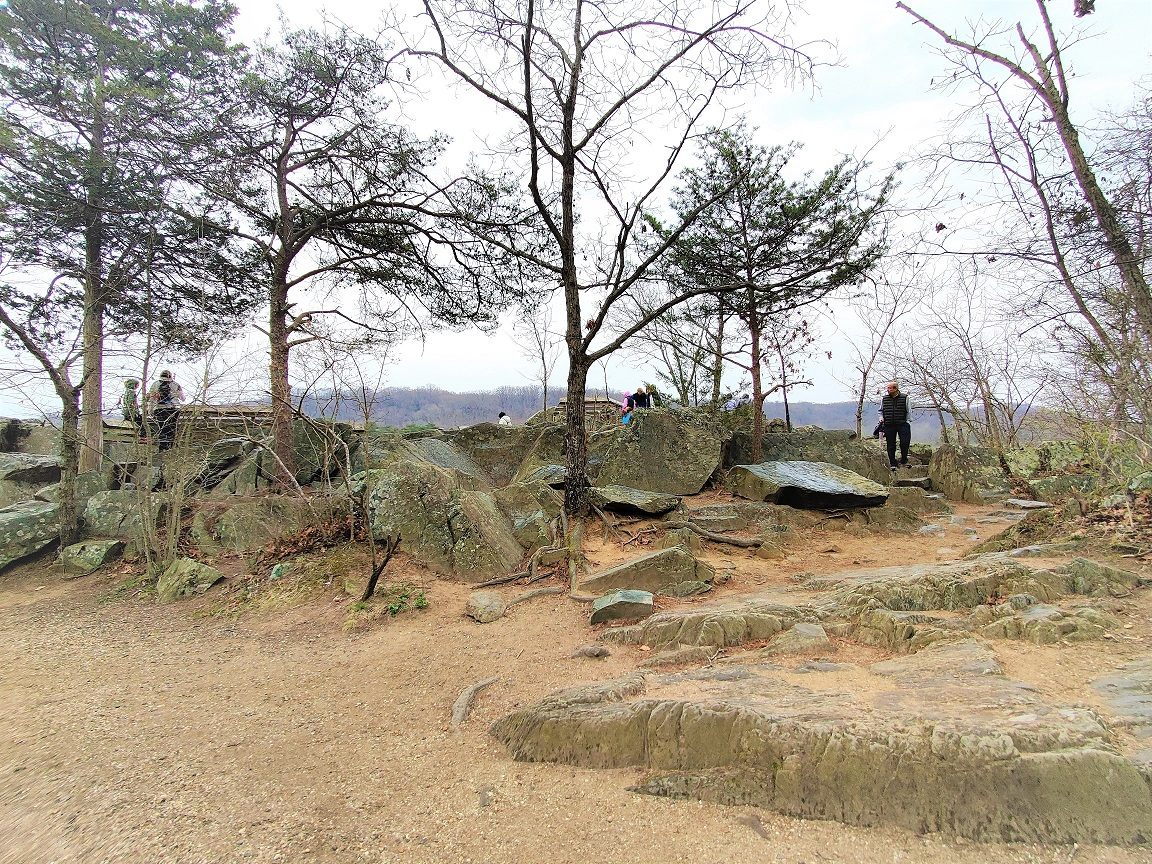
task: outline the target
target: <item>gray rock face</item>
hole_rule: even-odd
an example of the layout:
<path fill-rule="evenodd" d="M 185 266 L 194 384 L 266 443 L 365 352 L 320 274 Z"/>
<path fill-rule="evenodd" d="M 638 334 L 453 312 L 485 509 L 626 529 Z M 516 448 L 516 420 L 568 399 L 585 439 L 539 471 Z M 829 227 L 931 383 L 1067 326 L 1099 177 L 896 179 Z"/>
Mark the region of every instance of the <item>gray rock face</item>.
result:
<path fill-rule="evenodd" d="M 566 484 L 567 470 L 563 465 L 553 464 L 540 466 L 527 474 L 517 482 L 527 485 L 542 483 L 554 488 L 561 488 Z"/>
<path fill-rule="evenodd" d="M 594 625 L 612 620 L 621 620 L 645 617 L 652 614 L 654 599 L 652 593 L 640 590 L 624 590 L 611 593 L 597 599 L 593 602 L 590 624 Z"/>
<path fill-rule="evenodd" d="M 734 505 L 726 504 L 689 508 L 685 515 L 687 519 L 707 530 L 718 532 L 748 529 L 749 522 Z"/>
<path fill-rule="evenodd" d="M 119 558 L 125 542 L 117 540 L 88 540 L 65 547 L 60 552 L 60 559 L 65 578 L 76 578 L 90 574 L 106 564 Z"/>
<path fill-rule="evenodd" d="M 563 498 L 559 492 L 543 482 L 521 482 L 493 490 L 494 498 L 511 522 L 513 537 L 529 552 L 552 543 L 551 525 L 562 509 Z"/>
<path fill-rule="evenodd" d="M 489 490 L 490 484 L 483 470 L 476 461 L 447 441 L 430 437 L 409 440 L 406 446 L 412 457 L 417 458 L 456 474 L 464 488 L 475 490 Z"/>
<path fill-rule="evenodd" d="M 850 430 L 835 430 L 803 432 L 798 430 L 790 433 L 785 432 L 765 434 L 762 439 L 763 447 L 761 460 L 766 461 L 822 461 L 841 467 L 879 483 L 885 484 L 890 480 L 886 456 L 872 441 L 860 441 Z M 732 436 L 725 459 L 725 467 L 751 463 L 752 436 L 745 432 L 737 432 Z"/>
<path fill-rule="evenodd" d="M 519 563 L 524 551 L 514 535 L 509 521 L 490 494 L 463 488 L 460 475 L 423 461 L 400 461 L 389 468 L 369 471 L 362 477 L 368 488 L 367 504 L 371 529 L 378 540 L 400 535 L 405 551 L 436 572 L 476 583 L 509 572 Z"/>
<path fill-rule="evenodd" d="M 923 489 L 915 487 L 897 487 L 889 488 L 889 495 L 886 506 L 903 507 L 923 515 L 952 514 L 952 508 L 944 499 L 942 495 L 935 493 L 926 493 Z"/>
<path fill-rule="evenodd" d="M 766 501 L 806 509 L 841 509 L 875 507 L 883 505 L 889 496 L 887 488 L 838 466 L 820 462 L 767 462 L 756 465 L 739 465 L 734 467 L 729 476 L 729 485 L 734 493 L 754 501 Z"/>
<path fill-rule="evenodd" d="M 168 504 L 162 496 L 153 494 L 144 499 L 138 491 L 101 491 L 91 497 L 84 508 L 82 519 L 83 529 L 87 537 L 129 540 L 140 538 L 142 531 L 141 507 L 151 506 L 152 519 L 156 521 L 162 520 Z"/>
<path fill-rule="evenodd" d="M 214 568 L 188 558 L 178 558 L 159 574 L 156 589 L 158 602 L 165 603 L 205 593 L 214 585 L 225 577 Z"/>
<path fill-rule="evenodd" d="M 1100 611 L 1090 607 L 1068 612 L 1049 604 L 1031 604 L 1021 610 L 1006 603 L 995 607 L 986 606 L 977 608 L 970 617 L 970 626 L 986 637 L 997 638 L 1019 639 L 1039 645 L 1054 644 L 1064 641 L 1082 641 L 1102 638 L 1108 630 L 1117 626 L 1115 621 Z"/>
<path fill-rule="evenodd" d="M 507 608 L 507 604 L 500 595 L 492 592 L 475 591 L 471 593 L 465 612 L 465 615 L 482 624 L 489 623 L 498 619 L 503 616 Z"/>
<path fill-rule="evenodd" d="M 1094 689 L 1106 699 L 1122 725 L 1137 737 L 1146 741 L 1152 737 L 1152 656 L 1143 656 L 1124 665 L 1114 673 L 1100 678 L 1094 682 Z"/>
<path fill-rule="evenodd" d="M 0 509 L 0 570 L 20 559 L 47 548 L 59 538 L 59 505 L 51 503 L 27 501 Z"/>
<path fill-rule="evenodd" d="M 933 453 L 929 468 L 929 475 L 933 489 L 942 493 L 949 499 L 970 503 L 981 504 L 1009 497 L 1011 493 L 996 456 L 991 450 L 945 444 L 939 446 Z"/>
<path fill-rule="evenodd" d="M 661 515 L 677 508 L 682 500 L 677 496 L 650 492 L 614 485 L 593 487 L 589 491 L 589 498 L 593 504 L 603 509 L 625 512 L 638 512 L 651 515 Z"/>
<path fill-rule="evenodd" d="M 497 721 L 490 732 L 517 759 L 606 768 L 640 767 L 648 773 L 636 791 L 772 809 L 795 816 L 831 819 L 858 825 L 891 824 L 915 831 L 936 831 L 983 841 L 1134 843 L 1152 837 L 1152 795 L 1138 767 L 1118 751 L 1116 738 L 1090 710 L 1053 704 L 1004 676 L 991 653 L 975 642 L 933 644 L 917 654 L 859 671 L 870 679 L 867 688 L 800 686 L 768 664 L 624 679 L 561 691 Z"/>
<path fill-rule="evenodd" d="M 691 608 L 655 614 L 641 625 L 626 632 L 609 632 L 608 638 L 612 641 L 643 645 L 655 649 L 663 649 L 673 646 L 704 646 L 716 649 L 742 645 L 746 642 L 768 639 L 801 621 L 816 622 L 817 614 L 813 607 L 786 605 L 782 598 L 758 597 L 743 601 L 701 604 Z"/>
<path fill-rule="evenodd" d="M 444 438 L 476 465 L 494 486 L 503 486 L 511 483 L 518 468 L 535 444 L 541 433 L 540 428 L 515 425 L 511 426 L 501 426 L 495 423 L 481 423 L 463 429 L 444 431 Z"/>
<path fill-rule="evenodd" d="M 1039 510 L 1051 508 L 1053 505 L 1047 502 L 1015 498 L 1008 498 L 1003 501 L 1004 507 L 1020 510 Z"/>
<path fill-rule="evenodd" d="M 315 495 L 307 502 L 295 495 L 264 495 L 254 499 L 239 499 L 221 503 L 211 499 L 199 503 L 193 516 L 188 536 L 202 555 L 216 555 L 226 552 L 248 553 L 263 550 L 271 543 L 308 525 L 320 521 L 334 522 L 348 517 L 348 501 L 339 497 L 327 498 Z"/>
<path fill-rule="evenodd" d="M 719 427 L 683 412 L 661 409 L 637 412 L 632 423 L 617 428 L 608 440 L 596 482 L 601 486 L 617 485 L 646 491 L 676 495 L 689 495 L 698 493 L 720 465 L 723 439 Z"/>
<path fill-rule="evenodd" d="M 46 484 L 56 483 L 60 477 L 61 467 L 58 459 L 53 456 L 31 455 L 16 453 L 0 453 L 0 508 L 35 498 L 38 489 Z"/>
<path fill-rule="evenodd" d="M 678 546 L 656 551 L 594 573 L 579 584 L 578 593 L 585 596 L 596 596 L 619 589 L 638 589 L 655 593 L 675 584 L 690 581 L 713 582 L 714 571 L 707 563 L 699 561 L 684 548 Z"/>

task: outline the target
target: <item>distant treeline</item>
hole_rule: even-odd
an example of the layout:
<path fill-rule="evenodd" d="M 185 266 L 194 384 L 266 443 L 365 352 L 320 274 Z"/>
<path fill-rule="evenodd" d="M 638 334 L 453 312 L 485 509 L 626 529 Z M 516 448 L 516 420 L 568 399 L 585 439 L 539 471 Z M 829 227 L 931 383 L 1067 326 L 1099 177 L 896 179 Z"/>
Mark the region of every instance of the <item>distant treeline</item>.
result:
<path fill-rule="evenodd" d="M 501 410 L 511 416 L 514 422 L 523 422 L 542 409 L 541 388 L 531 386 L 503 387 L 491 391 L 455 392 L 429 386 L 418 388 L 389 387 L 366 395 L 322 393 L 304 400 L 303 409 L 307 414 L 349 420 L 363 420 L 367 405 L 369 418 L 382 425 L 401 427 L 417 424 L 430 424 L 443 428 L 453 428 L 487 421 L 495 422 Z M 815 425 L 825 429 L 852 429 L 855 424 L 855 402 L 826 403 L 792 402 L 791 407 L 793 425 Z M 914 437 L 918 440 L 934 440 L 936 436 L 935 424 L 923 420 L 914 424 Z M 876 420 L 876 404 L 866 404 L 864 419 L 864 433 L 870 434 Z M 783 403 L 767 402 L 765 408 L 766 418 L 784 417 Z M 561 388 L 549 388 L 548 405 L 554 405 L 565 395 Z M 589 397 L 604 397 L 603 391 L 589 388 Z M 618 400 L 623 393 L 613 391 L 609 397 Z"/>

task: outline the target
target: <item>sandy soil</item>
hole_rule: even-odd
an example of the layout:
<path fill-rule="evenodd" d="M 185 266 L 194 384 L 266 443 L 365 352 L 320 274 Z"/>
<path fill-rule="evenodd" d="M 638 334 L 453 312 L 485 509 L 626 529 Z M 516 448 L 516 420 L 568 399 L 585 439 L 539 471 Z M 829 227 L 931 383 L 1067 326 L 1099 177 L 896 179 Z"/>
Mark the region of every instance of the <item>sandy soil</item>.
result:
<path fill-rule="evenodd" d="M 645 656 L 636 648 L 614 646 L 608 659 L 570 659 L 574 649 L 593 640 L 584 608 L 563 597 L 547 596 L 514 606 L 505 618 L 483 627 L 463 618 L 467 587 L 429 579 L 401 561 L 391 576 L 423 579 L 431 607 L 349 631 L 350 598 L 332 588 L 311 594 L 304 604 L 272 612 L 221 613 L 214 599 L 160 607 L 146 599 L 112 591 L 125 576 L 113 572 L 62 584 L 47 563 L 31 564 L 0 577 L 0 862 L 178 862 L 182 864 L 229 862 L 615 862 L 971 862 L 1152 862 L 1152 851 L 1092 847 L 985 846 L 883 828 L 865 829 L 781 817 L 771 812 L 651 798 L 626 791 L 640 773 L 514 763 L 485 732 L 495 718 L 558 687 L 623 675 Z M 957 526 L 944 538 L 857 538 L 840 531 L 815 531 L 783 561 L 761 561 L 740 550 L 708 552 L 736 563 L 736 574 L 720 596 L 794 585 L 794 574 L 947 557 L 971 544 Z M 1136 623 L 1123 641 L 1074 650 L 1004 646 L 1008 670 L 1063 698 L 1085 700 L 1082 682 L 1152 646 L 1152 614 L 1144 602 L 1125 610 Z M 450 729 L 450 706 L 464 687 L 493 674 L 501 680 L 481 694 L 466 725 Z M 596 531 L 589 544 L 590 557 L 600 565 L 633 553 Z"/>

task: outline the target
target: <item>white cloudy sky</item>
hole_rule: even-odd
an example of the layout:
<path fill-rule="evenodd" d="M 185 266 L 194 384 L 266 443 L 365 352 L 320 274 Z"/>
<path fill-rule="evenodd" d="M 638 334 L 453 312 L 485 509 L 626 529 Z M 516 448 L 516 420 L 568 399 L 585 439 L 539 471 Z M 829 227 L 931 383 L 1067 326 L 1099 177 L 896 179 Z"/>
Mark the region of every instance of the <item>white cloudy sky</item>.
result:
<path fill-rule="evenodd" d="M 929 87 L 947 66 L 936 50 L 936 39 L 888 0 L 807 0 L 797 14 L 793 31 L 800 41 L 822 39 L 834 42 L 841 64 L 819 70 L 814 88 L 780 88 L 749 95 L 747 113 L 765 145 L 796 140 L 805 144 L 805 156 L 813 166 L 826 165 L 842 153 L 869 153 L 877 166 L 892 165 L 942 129 L 957 109 L 956 101 Z M 1072 18 L 1072 0 L 1049 0 L 1053 16 L 1062 28 L 1077 26 L 1095 34 L 1074 51 L 1076 116 L 1088 117 L 1103 107 L 1124 108 L 1134 96 L 1134 82 L 1152 73 L 1152 4 L 1146 0 L 1099 0 L 1097 13 L 1082 20 Z M 534 368 L 519 353 L 505 329 L 492 334 L 432 334 L 423 345 L 405 347 L 388 370 L 388 382 L 400 386 L 434 385 L 457 391 L 527 384 Z M 490 107 L 468 102 L 464 93 L 436 94 L 426 103 L 408 109 L 425 132 L 432 126 L 452 134 L 457 155 L 479 147 L 494 117 Z M 1034 0 L 919 0 L 908 5 L 944 26 L 964 29 L 966 22 L 997 19 L 1035 21 Z M 832 360 L 813 364 L 814 387 L 795 393 L 799 400 L 829 401 L 849 397 L 846 386 L 835 380 L 845 361 L 844 335 L 825 322 L 822 340 L 833 353 Z M 278 4 L 265 0 L 239 0 L 241 32 L 255 33 L 273 19 L 277 7 L 285 10 L 293 27 L 319 17 L 324 7 Z M 652 376 L 623 357 L 609 362 L 608 377 L 614 388 L 629 389 Z M 329 6 L 337 18 L 369 28 L 378 15 L 369 5 L 353 13 Z M 563 370 L 559 370 L 552 383 L 563 385 Z M 401 4 L 416 14 L 417 4 Z"/>
<path fill-rule="evenodd" d="M 806 0 L 797 15 L 793 33 L 801 39 L 825 39 L 834 42 L 842 64 L 819 70 L 815 89 L 778 88 L 749 95 L 746 113 L 765 144 L 799 141 L 805 143 L 805 157 L 814 167 L 825 165 L 841 153 L 871 153 L 870 157 L 879 167 L 896 163 L 929 137 L 939 134 L 957 107 L 957 100 L 931 90 L 929 82 L 946 68 L 932 35 L 886 0 Z M 1076 22 L 1071 15 L 1073 0 L 1049 0 L 1053 15 L 1061 29 L 1078 26 L 1094 34 L 1070 55 L 1076 73 L 1074 115 L 1085 119 L 1104 108 L 1122 109 L 1131 102 L 1138 79 L 1148 82 L 1152 67 L 1152 3 L 1147 0 L 1098 0 L 1096 14 Z M 493 334 L 432 334 L 424 344 L 403 348 L 386 371 L 386 383 L 398 386 L 434 385 L 452 390 L 475 390 L 529 384 L 533 366 L 522 357 L 504 329 Z M 444 131 L 454 138 L 452 157 L 459 159 L 480 146 L 480 139 L 492 130 L 493 110 L 468 101 L 463 94 L 440 89 L 406 109 L 419 132 Z M 1034 0 L 917 0 L 909 5 L 948 28 L 980 19 L 1035 20 Z M 305 27 L 320 20 L 325 5 L 268 0 L 238 0 L 240 38 L 252 40 L 274 24 L 281 10 L 290 27 Z M 849 397 L 846 387 L 836 381 L 837 368 L 845 365 L 844 336 L 827 323 L 822 326 L 822 344 L 833 352 L 833 359 L 810 370 L 816 385 L 794 395 L 797 400 L 830 401 Z M 224 357 L 246 359 L 248 380 L 257 382 L 265 369 L 260 337 L 252 332 L 228 348 Z M 350 10 L 345 3 L 328 7 L 333 16 L 369 31 L 379 19 L 383 4 L 362 3 Z M 608 378 L 614 388 L 629 389 L 651 375 L 623 359 L 609 363 Z M 46 394 L 0 388 L 0 412 L 27 413 L 29 398 L 51 400 Z M 399 0 L 399 8 L 414 20 L 420 4 Z M 105 391 L 114 399 L 120 389 L 108 380 Z M 192 367 L 181 370 L 187 380 L 198 376 Z M 552 384 L 563 384 L 563 369 L 558 369 Z"/>

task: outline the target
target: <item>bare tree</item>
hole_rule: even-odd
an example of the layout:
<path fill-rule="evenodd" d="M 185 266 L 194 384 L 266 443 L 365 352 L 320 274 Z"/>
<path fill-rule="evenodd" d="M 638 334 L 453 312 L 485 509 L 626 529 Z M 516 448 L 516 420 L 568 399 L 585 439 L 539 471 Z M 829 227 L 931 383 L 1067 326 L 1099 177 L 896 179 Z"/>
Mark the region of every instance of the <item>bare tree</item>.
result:
<path fill-rule="evenodd" d="M 875 374 L 885 352 L 892 353 L 892 341 L 902 337 L 896 326 L 921 303 L 924 291 L 917 284 L 922 278 L 923 264 L 902 256 L 887 271 L 868 283 L 849 303 L 859 325 L 859 331 L 852 333 L 849 342 L 855 378 L 852 385 L 856 401 L 855 430 L 858 437 L 863 435 L 864 404 L 875 380 Z M 891 371 L 887 377 L 891 380 Z"/>
<path fill-rule="evenodd" d="M 410 55 L 429 59 L 501 110 L 514 127 L 504 152 L 525 154 L 524 177 L 539 230 L 535 242 L 517 242 L 494 232 L 488 238 L 520 256 L 563 292 L 568 360 L 565 509 L 571 516 L 587 513 L 587 462 L 584 401 L 589 370 L 594 363 L 615 351 L 655 317 L 704 289 L 697 287 L 678 294 L 617 333 L 604 334 L 609 312 L 641 282 L 666 250 L 711 202 L 685 214 L 662 242 L 636 255 L 636 234 L 643 225 L 642 214 L 673 172 L 683 149 L 711 107 L 728 91 L 810 66 L 810 60 L 782 39 L 786 9 L 746 0 L 722 8 L 701 0 L 672 4 L 579 0 L 569 3 L 518 0 L 499 6 L 478 0 L 449 3 L 426 0 L 427 36 L 409 47 Z M 635 152 L 646 137 L 653 147 Z"/>
<path fill-rule="evenodd" d="M 998 155 L 996 140 L 990 140 L 990 159 L 1002 170 L 1034 188 L 1045 185 L 1035 166 L 1036 147 L 1031 142 L 1028 121 L 1021 121 L 1030 106 L 1010 102 L 1005 83 L 992 74 L 992 67 L 1006 74 L 1043 112 L 1040 118 L 1052 126 L 1083 207 L 1082 220 L 1090 220 L 1101 238 L 1111 267 L 1130 303 L 1146 344 L 1152 344 L 1152 298 L 1142 264 L 1123 219 L 1098 178 L 1097 170 L 1085 149 L 1070 110 L 1071 94 L 1063 53 L 1064 46 L 1053 25 L 1046 0 L 1035 0 L 1041 26 L 1039 39 L 1029 34 L 1019 22 L 1010 31 L 997 25 L 967 40 L 957 37 L 900 2 L 896 5 L 935 33 L 951 49 L 946 54 L 957 66 L 959 73 L 987 92 L 1023 147 L 1023 163 L 1012 164 Z M 1049 230 L 1055 233 L 1057 217 L 1042 197 L 1039 203 Z M 997 38 L 1006 42 L 1002 53 L 986 47 Z M 1070 274 L 1061 274 L 1066 286 L 1074 285 Z M 1054 250 L 1059 268 L 1062 254 Z M 1080 307 L 1081 315 L 1090 315 L 1089 310 Z M 1081 306 L 1075 293 L 1070 298 Z"/>
<path fill-rule="evenodd" d="M 553 331 L 552 311 L 547 304 L 542 304 L 527 315 L 519 319 L 513 328 L 512 339 L 520 349 L 521 355 L 534 364 L 536 374 L 541 390 L 541 411 L 547 410 L 548 402 L 549 384 L 563 347 L 562 340 Z"/>

